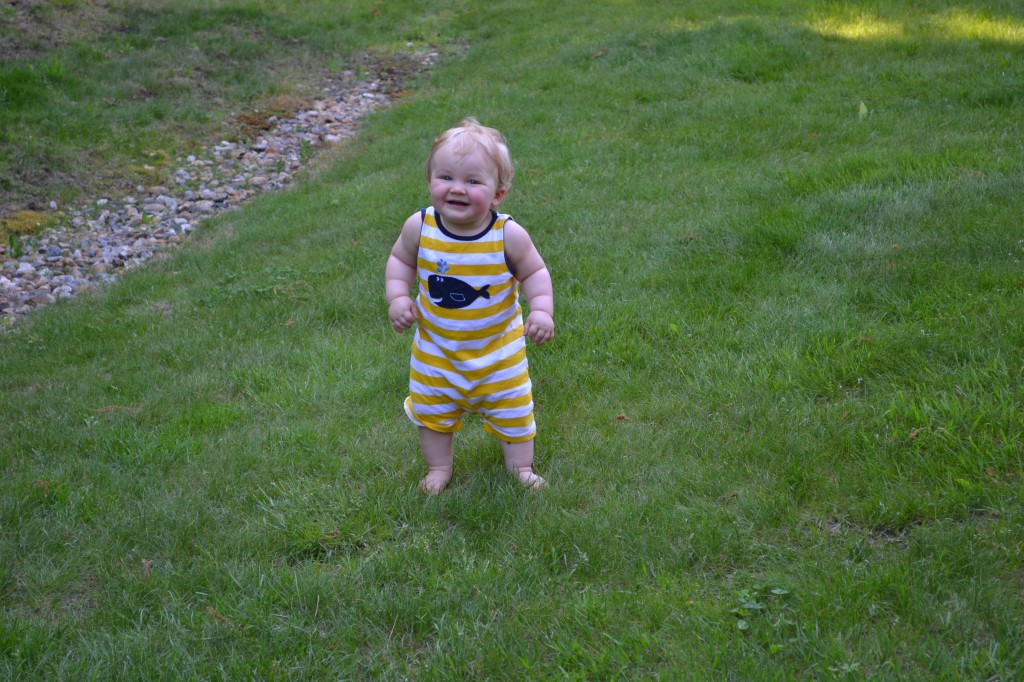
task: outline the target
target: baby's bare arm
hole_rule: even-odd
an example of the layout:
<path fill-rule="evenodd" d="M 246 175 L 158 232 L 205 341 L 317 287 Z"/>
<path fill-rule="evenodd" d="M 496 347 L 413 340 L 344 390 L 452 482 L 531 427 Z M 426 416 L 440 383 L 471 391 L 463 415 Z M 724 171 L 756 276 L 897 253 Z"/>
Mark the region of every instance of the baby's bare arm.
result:
<path fill-rule="evenodd" d="M 385 276 L 385 291 L 389 309 L 389 319 L 395 331 L 402 332 L 409 328 L 416 322 L 417 316 L 416 307 L 410 295 L 410 290 L 415 282 L 417 269 L 416 264 L 418 250 L 420 227 L 420 216 L 418 212 L 407 219 L 387 261 Z"/>
<path fill-rule="evenodd" d="M 530 340 L 539 345 L 551 340 L 554 336 L 553 304 L 553 290 L 550 274 L 543 260 L 525 229 L 513 221 L 507 221 L 505 227 L 505 242 L 506 256 L 510 264 L 514 267 L 525 297 L 530 308 L 530 312 L 525 323 L 524 333 Z"/>

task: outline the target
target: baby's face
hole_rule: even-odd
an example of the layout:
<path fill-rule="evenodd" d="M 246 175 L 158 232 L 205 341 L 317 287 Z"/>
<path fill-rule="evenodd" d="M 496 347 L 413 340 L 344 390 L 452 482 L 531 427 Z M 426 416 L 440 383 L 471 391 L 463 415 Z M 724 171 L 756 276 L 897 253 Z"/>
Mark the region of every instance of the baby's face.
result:
<path fill-rule="evenodd" d="M 445 227 L 463 236 L 470 236 L 479 232 L 489 223 L 492 209 L 499 205 L 506 191 L 499 187 L 497 166 L 480 148 L 464 154 L 459 153 L 448 144 L 435 151 L 429 175 L 429 189 L 432 205 L 441 216 Z"/>

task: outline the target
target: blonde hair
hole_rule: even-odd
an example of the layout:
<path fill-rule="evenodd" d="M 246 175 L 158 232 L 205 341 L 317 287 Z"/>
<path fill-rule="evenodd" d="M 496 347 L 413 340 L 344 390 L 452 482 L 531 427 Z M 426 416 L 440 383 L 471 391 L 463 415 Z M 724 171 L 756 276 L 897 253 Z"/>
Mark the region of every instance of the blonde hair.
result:
<path fill-rule="evenodd" d="M 481 125 L 474 117 L 467 117 L 460 122 L 458 126 L 447 130 L 435 139 L 425 166 L 426 174 L 429 182 L 433 159 L 436 153 L 442 146 L 451 143 L 456 153 L 463 155 L 479 149 L 494 163 L 498 173 L 498 188 L 507 191 L 511 186 L 514 168 L 505 138 L 499 130 Z"/>

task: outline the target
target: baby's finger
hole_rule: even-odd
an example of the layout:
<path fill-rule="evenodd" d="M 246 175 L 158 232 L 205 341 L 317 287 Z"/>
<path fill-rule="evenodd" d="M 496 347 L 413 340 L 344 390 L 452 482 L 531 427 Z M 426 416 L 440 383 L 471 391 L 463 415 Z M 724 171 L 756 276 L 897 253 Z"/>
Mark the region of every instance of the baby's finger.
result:
<path fill-rule="evenodd" d="M 547 330 L 540 326 L 533 326 L 527 330 L 526 335 L 535 345 L 541 345 L 550 339 L 547 333 Z"/>

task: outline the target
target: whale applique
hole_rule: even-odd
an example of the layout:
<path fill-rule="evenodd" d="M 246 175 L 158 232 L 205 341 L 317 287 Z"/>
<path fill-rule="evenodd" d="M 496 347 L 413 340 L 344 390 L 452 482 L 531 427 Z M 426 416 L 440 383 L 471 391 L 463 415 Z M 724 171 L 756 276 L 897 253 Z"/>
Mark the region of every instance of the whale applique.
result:
<path fill-rule="evenodd" d="M 479 298 L 490 299 L 489 285 L 476 289 L 465 282 L 456 278 L 437 275 L 429 275 L 428 284 L 429 295 L 435 304 L 442 308 L 455 309 L 465 308 Z"/>

